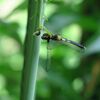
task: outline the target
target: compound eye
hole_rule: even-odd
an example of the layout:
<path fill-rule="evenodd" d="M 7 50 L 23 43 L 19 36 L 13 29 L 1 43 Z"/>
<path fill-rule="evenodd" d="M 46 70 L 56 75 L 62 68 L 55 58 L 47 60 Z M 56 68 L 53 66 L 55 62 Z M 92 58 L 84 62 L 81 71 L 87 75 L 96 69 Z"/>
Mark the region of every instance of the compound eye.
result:
<path fill-rule="evenodd" d="M 50 39 L 50 35 L 45 33 L 46 34 L 43 34 L 41 38 L 46 40 Z"/>

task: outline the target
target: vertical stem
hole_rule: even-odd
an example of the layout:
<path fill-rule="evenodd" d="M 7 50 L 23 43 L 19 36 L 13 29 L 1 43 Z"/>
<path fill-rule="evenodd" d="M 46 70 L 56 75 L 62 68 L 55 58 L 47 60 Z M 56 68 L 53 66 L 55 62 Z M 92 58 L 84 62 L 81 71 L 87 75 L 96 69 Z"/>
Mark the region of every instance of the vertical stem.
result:
<path fill-rule="evenodd" d="M 41 35 L 39 36 L 34 36 L 32 35 L 37 29 L 38 28 L 41 26 L 43 26 L 43 22 L 44 6 L 44 0 L 29 0 L 28 3 L 29 1 L 28 5 L 29 3 L 28 8 L 28 16 L 27 29 L 25 41 L 25 45 L 24 58 L 24 64 L 22 76 L 21 89 L 21 93 L 20 100 L 35 100 L 35 92 L 36 84 L 37 72 L 38 68 L 39 56 L 39 52 L 41 40 Z"/>

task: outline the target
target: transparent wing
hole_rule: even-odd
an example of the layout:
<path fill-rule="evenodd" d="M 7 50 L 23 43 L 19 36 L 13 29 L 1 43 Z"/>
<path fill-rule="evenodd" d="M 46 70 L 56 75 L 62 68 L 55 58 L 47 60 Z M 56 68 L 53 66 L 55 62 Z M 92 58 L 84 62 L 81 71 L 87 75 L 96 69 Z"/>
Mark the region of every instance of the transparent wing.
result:
<path fill-rule="evenodd" d="M 50 68 L 51 58 L 51 49 L 52 49 L 50 45 L 50 41 L 48 42 L 47 43 L 47 52 L 46 65 L 46 71 L 48 72 Z"/>
<path fill-rule="evenodd" d="M 84 50 L 86 49 L 86 47 L 82 45 L 71 40 L 69 40 L 65 38 L 61 39 L 65 42 L 72 44 Z"/>
<path fill-rule="evenodd" d="M 65 38 L 63 38 L 60 42 L 59 40 L 60 44 L 68 45 L 67 46 L 67 47 L 72 48 L 72 49 L 80 52 L 84 52 L 86 48 L 82 45 L 71 40 L 69 40 Z"/>

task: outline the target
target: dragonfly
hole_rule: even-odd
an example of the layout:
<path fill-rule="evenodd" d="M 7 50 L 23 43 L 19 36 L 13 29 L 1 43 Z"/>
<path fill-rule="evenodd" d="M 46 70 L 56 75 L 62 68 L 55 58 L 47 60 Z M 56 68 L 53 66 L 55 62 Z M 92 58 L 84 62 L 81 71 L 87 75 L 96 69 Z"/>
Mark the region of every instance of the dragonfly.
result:
<path fill-rule="evenodd" d="M 49 69 L 50 59 L 49 52 L 50 54 L 49 50 L 49 46 L 50 40 L 57 41 L 55 42 L 59 41 L 58 42 L 66 43 L 64 44 L 69 43 L 78 47 L 83 50 L 85 50 L 87 48 L 81 44 L 75 42 L 66 38 L 64 38 L 57 34 L 52 34 L 44 33 L 41 37 L 42 39 L 47 41 L 47 59 L 46 64 L 47 62 L 46 67 L 46 71 L 50 70 Z"/>
<path fill-rule="evenodd" d="M 47 40 L 47 42 L 50 42 L 50 40 L 56 41 L 65 42 L 72 44 L 84 50 L 86 49 L 86 47 L 80 44 L 66 38 L 62 38 L 60 35 L 54 34 L 51 35 L 47 33 L 44 33 L 41 38 L 44 40 Z"/>
<path fill-rule="evenodd" d="M 63 38 L 61 35 L 57 34 L 52 34 L 52 32 L 48 31 L 49 30 L 45 27 L 43 27 L 44 32 L 45 31 L 43 35 L 41 37 L 42 40 L 46 40 L 47 42 L 47 53 L 46 66 L 46 71 L 50 70 L 49 69 L 50 62 L 51 58 L 50 55 L 51 57 L 50 52 L 51 48 L 50 47 L 50 42 L 51 40 L 65 44 L 69 45 L 67 43 L 71 44 L 79 48 L 83 51 L 87 48 L 81 44 L 78 43 L 74 41 L 70 40 L 66 38 Z M 37 31 L 32 34 L 38 36 L 41 34 L 41 28 L 37 29 Z"/>

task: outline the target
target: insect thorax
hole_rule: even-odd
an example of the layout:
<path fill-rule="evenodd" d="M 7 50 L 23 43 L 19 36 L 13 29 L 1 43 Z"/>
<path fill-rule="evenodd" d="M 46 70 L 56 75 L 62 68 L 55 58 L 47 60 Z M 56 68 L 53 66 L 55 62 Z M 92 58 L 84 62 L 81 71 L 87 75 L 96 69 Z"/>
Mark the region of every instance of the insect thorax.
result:
<path fill-rule="evenodd" d="M 62 40 L 61 36 L 55 34 L 51 36 L 52 41 L 53 40 L 57 40 L 58 41 Z"/>

